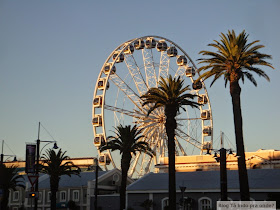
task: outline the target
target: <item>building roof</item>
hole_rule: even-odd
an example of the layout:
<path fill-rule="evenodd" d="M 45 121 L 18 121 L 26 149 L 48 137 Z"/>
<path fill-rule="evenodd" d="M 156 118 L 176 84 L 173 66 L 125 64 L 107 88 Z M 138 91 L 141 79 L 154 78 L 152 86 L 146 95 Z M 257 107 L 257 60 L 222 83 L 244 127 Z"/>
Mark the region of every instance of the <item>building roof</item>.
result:
<path fill-rule="evenodd" d="M 61 188 L 70 187 L 74 187 L 87 186 L 89 181 L 95 180 L 95 172 L 82 172 L 81 171 L 80 176 L 75 175 L 71 175 L 71 177 L 64 175 L 60 177 L 59 186 Z M 50 184 L 49 175 L 45 174 L 39 177 L 39 189 L 48 189 L 50 188 Z M 102 171 L 98 172 L 98 177 L 100 177 L 108 172 L 109 171 Z M 25 178 L 25 180 L 29 180 L 27 179 Z M 30 186 L 29 184 L 28 186 Z"/>
<path fill-rule="evenodd" d="M 190 191 L 198 191 L 211 190 L 215 191 L 220 189 L 220 171 L 196 171 L 194 172 L 176 172 L 176 188 L 179 192 L 180 190 L 179 186 L 185 186 Z M 280 169 L 253 169 L 248 171 L 249 185 L 250 189 L 259 190 L 275 190 L 280 192 Z M 128 192 L 139 191 L 167 191 L 168 187 L 168 173 L 149 173 L 135 182 L 128 186 L 127 190 Z M 239 190 L 238 170 L 227 170 L 228 184 L 228 190 Z"/>

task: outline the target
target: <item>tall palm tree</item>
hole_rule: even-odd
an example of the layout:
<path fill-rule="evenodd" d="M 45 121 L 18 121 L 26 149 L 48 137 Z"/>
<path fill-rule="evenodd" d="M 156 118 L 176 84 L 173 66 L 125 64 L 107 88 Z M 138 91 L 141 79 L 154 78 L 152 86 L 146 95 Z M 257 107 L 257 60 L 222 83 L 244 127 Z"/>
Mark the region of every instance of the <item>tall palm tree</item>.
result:
<path fill-rule="evenodd" d="M 166 132 L 168 139 L 168 147 L 169 169 L 169 205 L 170 209 L 176 209 L 176 185 L 175 162 L 175 131 L 177 127 L 177 123 L 175 118 L 179 112 L 180 108 L 185 110 L 183 106 L 185 105 L 197 108 L 199 104 L 189 99 L 195 99 L 196 95 L 185 92 L 190 90 L 188 85 L 184 87 L 183 81 L 180 77 L 174 78 L 170 75 L 166 80 L 161 77 L 158 88 L 150 88 L 147 93 L 141 96 L 144 102 L 143 105 L 151 104 L 151 105 L 148 111 L 148 115 L 157 108 L 162 107 L 164 108 L 165 116 L 165 126 Z"/>
<path fill-rule="evenodd" d="M 120 125 L 116 127 L 114 132 L 117 136 L 110 136 L 109 135 L 108 140 L 105 144 L 100 147 L 100 151 L 103 152 L 102 151 L 110 149 L 112 151 L 119 150 L 119 151 L 121 155 L 121 167 L 122 175 L 120 191 L 120 208 L 121 210 L 125 209 L 125 198 L 126 192 L 127 176 L 131 161 L 132 157 L 132 155 L 136 155 L 136 152 L 142 152 L 146 153 L 152 157 L 153 156 L 153 152 L 148 143 L 140 140 L 145 136 L 141 135 L 142 130 L 140 129 L 135 125 L 131 128 L 131 125 L 125 126 Z"/>
<path fill-rule="evenodd" d="M 71 177 L 71 175 L 79 175 L 80 171 L 79 167 L 75 165 L 70 161 L 66 161 L 70 159 L 70 157 L 65 155 L 66 151 L 64 152 L 63 153 L 61 149 L 56 153 L 54 150 L 50 149 L 46 151 L 46 154 L 43 154 L 42 159 L 43 159 L 43 163 L 40 170 L 41 172 L 49 175 L 50 177 L 51 198 L 51 209 L 54 210 L 56 209 L 56 194 L 58 190 L 59 186 L 60 177 L 63 175 L 67 175 Z"/>
<path fill-rule="evenodd" d="M 25 185 L 24 180 L 22 176 L 18 174 L 18 168 L 15 166 L 7 167 L 3 164 L 0 164 L 0 189 L 2 189 L 3 194 L 1 202 L 1 209 L 8 209 L 9 192 L 9 188 L 10 189 L 16 190 L 16 187 L 20 187 L 25 188 Z"/>
<path fill-rule="evenodd" d="M 241 88 L 239 84 L 240 78 L 244 84 L 244 78 L 246 78 L 256 86 L 258 85 L 252 73 L 255 73 L 259 76 L 263 77 L 268 81 L 270 81 L 266 73 L 257 66 L 266 66 L 273 68 L 271 64 L 265 61 L 267 59 L 271 59 L 270 55 L 260 53 L 259 50 L 265 46 L 261 45 L 254 45 L 260 41 L 258 40 L 248 43 L 248 34 L 243 30 L 237 37 L 233 29 L 232 31 L 228 31 L 227 35 L 221 33 L 220 38 L 221 38 L 220 42 L 215 40 L 214 43 L 207 45 L 216 48 L 217 52 L 206 51 L 202 51 L 199 53 L 209 57 L 205 58 L 199 59 L 201 63 L 206 65 L 199 68 L 199 72 L 205 71 L 199 78 L 207 79 L 214 76 L 211 87 L 215 81 L 221 77 L 223 77 L 225 81 L 225 87 L 229 81 L 230 89 L 230 93 L 232 100 L 235 130 L 237 154 L 240 158 L 238 158 L 239 177 L 241 200 L 250 200 L 248 179 L 246 167 L 243 136 L 242 123 L 241 103 L 240 100 Z"/>

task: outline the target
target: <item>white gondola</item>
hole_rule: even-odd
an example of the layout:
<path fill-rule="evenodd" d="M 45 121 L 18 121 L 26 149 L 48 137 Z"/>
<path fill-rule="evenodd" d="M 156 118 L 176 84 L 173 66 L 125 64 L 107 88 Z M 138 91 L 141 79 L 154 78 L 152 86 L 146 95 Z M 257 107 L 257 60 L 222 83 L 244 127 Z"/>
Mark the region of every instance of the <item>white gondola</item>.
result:
<path fill-rule="evenodd" d="M 178 51 L 177 51 L 176 47 L 172 46 L 167 49 L 167 54 L 169 57 L 173 57 L 177 56 Z"/>
<path fill-rule="evenodd" d="M 196 81 L 198 82 L 194 82 L 192 85 L 192 88 L 195 90 L 200 90 L 202 87 L 202 82 L 200 81 Z"/>
<path fill-rule="evenodd" d="M 159 51 L 166 51 L 167 49 L 167 42 L 166 44 L 165 40 L 159 40 L 159 42 L 157 44 L 156 49 Z"/>
<path fill-rule="evenodd" d="M 119 51 L 115 51 L 112 58 L 113 58 L 114 61 L 115 59 L 116 63 L 120 63 L 124 61 L 124 54 L 120 53 Z"/>
<path fill-rule="evenodd" d="M 97 148 L 98 147 L 104 144 L 105 143 L 104 136 L 103 134 L 97 134 L 94 139 L 94 144 Z"/>
<path fill-rule="evenodd" d="M 100 78 L 100 81 L 99 79 L 97 86 L 98 84 L 98 89 L 100 90 L 104 90 L 105 88 L 106 78 Z M 106 89 L 107 91 L 109 87 L 109 82 L 107 82 Z"/>
<path fill-rule="evenodd" d="M 182 66 L 187 64 L 187 58 L 185 56 L 181 55 L 179 57 L 178 55 L 177 61 L 177 65 Z"/>
<path fill-rule="evenodd" d="M 92 122 L 93 126 L 97 127 L 102 126 L 102 119 L 101 115 L 99 115 L 95 116 L 92 120 Z"/>
<path fill-rule="evenodd" d="M 113 67 L 112 64 L 113 63 L 107 63 L 104 68 L 104 71 L 106 75 L 108 75 L 111 69 L 111 74 L 115 74 L 116 70 L 115 64 Z"/>
<path fill-rule="evenodd" d="M 209 120 L 211 116 L 210 110 L 202 110 L 201 117 L 202 120 Z"/>
<path fill-rule="evenodd" d="M 128 45 L 124 51 L 125 54 L 133 54 L 134 50 L 134 49 L 133 45 Z"/>
<path fill-rule="evenodd" d="M 99 164 L 104 166 L 105 165 L 109 165 L 111 161 L 109 156 L 107 155 L 109 154 L 101 154 L 99 158 Z"/>
<path fill-rule="evenodd" d="M 102 96 L 96 96 L 93 101 L 93 102 L 94 107 L 98 107 L 97 108 L 102 106 Z"/>
<path fill-rule="evenodd" d="M 145 45 L 145 42 L 143 40 L 139 39 L 135 41 L 134 44 L 134 48 L 137 50 L 144 49 Z"/>
<path fill-rule="evenodd" d="M 210 142 L 204 142 L 203 145 L 203 150 L 211 151 L 212 149 L 212 143 Z"/>
<path fill-rule="evenodd" d="M 191 77 L 195 76 L 195 69 L 193 67 L 187 66 L 189 67 L 186 67 L 185 73 L 187 77 Z"/>
<path fill-rule="evenodd" d="M 212 130 L 211 126 L 205 126 L 203 129 L 203 135 L 206 136 L 211 136 L 212 134 Z"/>
<path fill-rule="evenodd" d="M 151 38 L 147 38 L 146 40 L 145 47 L 148 49 L 155 48 L 156 47 L 156 43 L 155 39 Z"/>
<path fill-rule="evenodd" d="M 208 101 L 208 99 L 206 95 L 204 94 L 200 95 L 198 97 L 198 103 L 201 104 L 206 104 Z"/>

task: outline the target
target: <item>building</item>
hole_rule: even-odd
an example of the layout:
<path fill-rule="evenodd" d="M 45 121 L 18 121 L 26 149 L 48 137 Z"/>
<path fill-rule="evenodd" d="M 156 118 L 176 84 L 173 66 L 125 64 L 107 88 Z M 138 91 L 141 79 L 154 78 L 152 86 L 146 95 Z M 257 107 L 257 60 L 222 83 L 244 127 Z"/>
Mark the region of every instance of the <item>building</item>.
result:
<path fill-rule="evenodd" d="M 199 171 L 220 170 L 220 163 L 216 161 L 213 155 L 204 155 L 182 156 L 176 156 L 176 172 L 180 172 Z M 280 150 L 264 150 L 260 149 L 255 152 L 246 152 L 245 155 L 247 169 L 280 169 Z M 227 170 L 238 170 L 237 158 L 236 153 L 232 155 L 227 155 Z M 168 173 L 168 157 L 164 157 L 160 159 L 160 164 L 156 165 L 156 173 Z"/>
<path fill-rule="evenodd" d="M 95 192 L 95 171 L 89 172 L 81 172 L 80 176 L 74 175 L 70 177 L 66 175 L 62 176 L 59 183 L 59 190 L 57 193 L 57 209 L 67 209 L 69 200 L 73 202 L 80 210 L 84 209 L 93 209 L 93 205 Z M 119 189 L 121 182 L 121 173 L 119 169 L 114 169 L 109 171 L 100 171 L 98 174 L 98 198 L 102 200 L 106 199 L 106 203 L 99 202 L 98 206 L 103 207 L 109 205 L 119 206 Z M 31 210 L 34 206 L 34 198 L 26 198 L 25 194 L 31 190 L 31 186 L 29 181 L 27 175 L 23 175 L 26 183 L 26 189 L 19 188 L 15 191 L 11 190 L 10 193 L 9 207 L 14 210 L 17 210 L 23 207 Z M 50 209 L 50 183 L 49 176 L 45 174 L 41 174 L 39 180 L 38 208 L 40 210 L 45 210 Z M 128 185 L 134 181 L 128 177 Z M 115 197 L 114 202 L 110 202 L 110 197 Z"/>
<path fill-rule="evenodd" d="M 181 209 L 179 204 L 182 204 L 182 193 L 179 187 L 186 187 L 184 194 L 184 201 L 185 209 L 205 210 L 212 209 L 216 209 L 216 201 L 220 200 L 220 171 L 195 171 L 193 172 L 180 172 L 176 173 L 176 178 L 177 200 L 178 205 L 176 209 Z M 168 173 L 150 173 L 136 181 L 127 187 L 127 206 L 137 210 L 143 209 L 143 203 L 148 203 L 152 204 L 149 210 L 164 210 L 168 203 Z M 254 169 L 248 170 L 248 174 L 251 200 L 261 201 L 273 199 L 272 200 L 278 199 L 280 202 L 280 169 Z M 239 190 L 238 171 L 232 170 L 227 172 L 228 182 L 228 200 L 240 200 Z"/>

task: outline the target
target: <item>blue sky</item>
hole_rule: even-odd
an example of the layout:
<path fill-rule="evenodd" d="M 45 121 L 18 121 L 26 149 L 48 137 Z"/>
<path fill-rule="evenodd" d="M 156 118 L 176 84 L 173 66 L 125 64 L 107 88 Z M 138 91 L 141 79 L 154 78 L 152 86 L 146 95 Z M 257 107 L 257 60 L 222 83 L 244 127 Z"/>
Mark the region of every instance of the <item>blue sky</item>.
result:
<path fill-rule="evenodd" d="M 270 84 L 263 79 L 256 76 L 258 83 L 257 89 L 247 81 L 242 86 L 242 102 L 244 129 L 244 138 L 247 151 L 254 151 L 260 148 L 269 149 L 280 149 L 278 133 L 280 114 L 278 107 L 279 99 L 280 33 L 279 23 L 280 17 L 280 2 L 276 0 L 262 1 L 258 0 L 236 1 L 224 1 L 220 0 L 208 1 L 134 1 L 50 0 L 46 1 L 30 0 L 1 0 L 0 5 L 0 94 L 1 103 L 0 110 L 0 140 L 4 139 L 9 148 L 5 145 L 4 154 L 15 154 L 20 158 L 24 159 L 26 142 L 36 142 L 39 120 L 51 135 L 41 128 L 41 140 L 57 140 L 60 147 L 71 157 L 89 157 L 98 155 L 92 143 L 93 137 L 91 118 L 92 101 L 95 84 L 101 68 L 106 59 L 117 46 L 130 39 L 148 35 L 158 35 L 170 39 L 184 49 L 195 62 L 200 57 L 199 50 L 212 50 L 206 46 L 215 39 L 219 39 L 219 34 L 233 28 L 238 33 L 245 29 L 249 35 L 249 41 L 259 40 L 266 46 L 261 52 L 273 55 L 272 63 L 276 70 L 265 68 L 271 79 Z M 221 130 L 228 138 L 234 145 L 234 136 L 231 101 L 228 88 L 224 88 L 223 80 L 217 82 L 210 88 L 207 82 L 207 88 L 211 102 L 214 121 L 214 141 L 218 138 Z"/>

